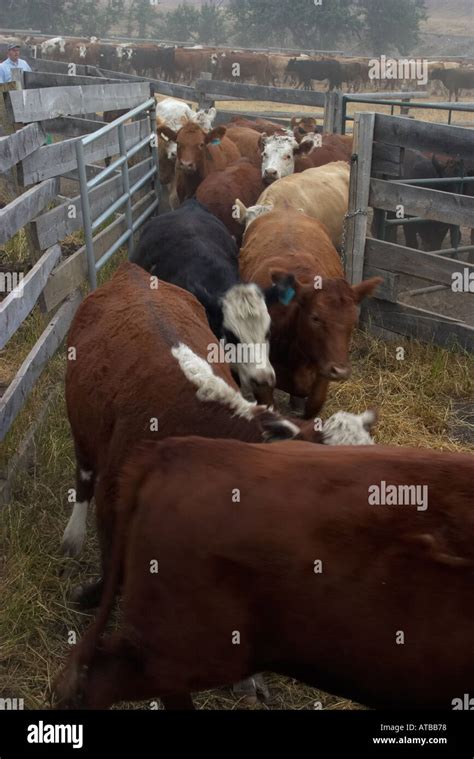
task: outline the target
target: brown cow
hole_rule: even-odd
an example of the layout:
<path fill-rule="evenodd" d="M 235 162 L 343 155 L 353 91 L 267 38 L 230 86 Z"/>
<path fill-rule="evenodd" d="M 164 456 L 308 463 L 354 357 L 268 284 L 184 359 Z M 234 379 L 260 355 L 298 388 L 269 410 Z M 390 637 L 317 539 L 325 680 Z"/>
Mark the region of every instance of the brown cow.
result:
<path fill-rule="evenodd" d="M 262 214 L 248 225 L 239 258 L 242 281 L 255 282 L 264 288 L 275 285 L 275 296 L 273 305 L 269 301 L 269 311 L 272 319 L 271 336 L 271 361 L 276 373 L 276 386 L 298 398 L 307 398 L 304 413 L 306 417 L 316 416 L 325 403 L 329 382 L 344 380 L 350 375 L 349 348 L 352 332 L 357 320 L 357 305 L 375 289 L 382 279 L 377 277 L 365 281 L 351 288 L 345 279 L 339 256 L 323 224 L 299 211 L 287 208 L 283 212 L 279 209 Z M 272 392 L 256 396 L 259 402 L 273 403 Z"/>
<path fill-rule="evenodd" d="M 114 563 L 98 615 L 70 656 L 53 688 L 58 708 L 104 709 L 119 701 L 146 700 L 160 696 L 166 708 L 193 709 L 191 693 L 227 685 L 258 671 L 271 671 L 376 709 L 452 709 L 455 700 L 472 691 L 474 676 L 472 593 L 474 566 L 474 462 L 473 455 L 396 447 L 317 448 L 305 443 L 283 442 L 268 446 L 193 437 L 153 442 L 132 454 L 124 468 L 119 505 L 121 518 L 114 545 Z M 118 630 L 100 638 L 107 625 L 120 581 L 121 558 L 124 554 L 122 618 Z"/>
<path fill-rule="evenodd" d="M 166 126 L 159 126 L 157 130 L 159 135 L 163 136 L 177 143 L 176 178 L 176 190 L 180 202 L 193 196 L 202 180 L 214 171 L 221 171 L 229 164 L 241 158 L 238 148 L 226 135 L 226 130 L 225 126 L 219 126 L 206 133 L 199 125 L 193 122 L 188 122 L 177 132 Z"/>
<path fill-rule="evenodd" d="M 211 55 L 211 64 L 214 70 L 214 78 L 221 78 L 239 82 L 255 79 L 258 84 L 263 85 L 269 85 L 272 78 L 272 73 L 268 55 L 263 53 L 243 52 L 230 51 L 226 50 L 225 52 L 216 52 Z"/>
<path fill-rule="evenodd" d="M 197 189 L 196 198 L 224 223 L 229 232 L 235 237 L 236 241 L 240 245 L 243 234 L 243 227 L 239 219 L 239 210 L 235 202 L 238 197 L 247 206 L 253 206 L 264 189 L 260 170 L 249 163 L 247 159 L 242 158 L 235 163 L 228 166 L 222 171 L 214 172 L 204 179 Z M 242 199 L 246 197 L 248 202 Z"/>
<path fill-rule="evenodd" d="M 66 377 L 66 403 L 75 447 L 77 466 L 76 503 L 63 539 L 63 551 L 73 555 L 78 553 L 84 540 L 88 505 L 95 494 L 97 522 L 104 570 L 110 557 L 109 547 L 115 516 L 115 492 L 118 469 L 134 443 L 145 438 L 156 439 L 171 435 L 233 436 L 250 441 L 262 441 L 262 430 L 275 437 L 304 434 L 307 439 L 321 440 L 310 424 L 303 428 L 243 399 L 232 377 L 229 359 L 220 357 L 218 340 L 210 330 L 204 309 L 194 296 L 182 289 L 161 280 L 155 290 L 152 277 L 140 267 L 128 262 L 122 265 L 108 282 L 85 299 L 76 313 L 69 334 L 68 345 L 75 348 L 76 360 L 68 362 Z M 94 598 L 101 585 L 95 585 L 84 597 Z M 201 358 L 212 357 L 212 368 Z M 128 319 L 122 319 L 125 308 Z"/>
<path fill-rule="evenodd" d="M 229 125 L 226 130 L 226 136 L 236 144 L 242 157 L 246 158 L 256 167 L 261 169 L 262 160 L 260 146 L 260 133 L 254 129 L 239 126 Z"/>
<path fill-rule="evenodd" d="M 304 117 L 299 119 L 296 117 L 292 117 L 291 121 L 291 125 L 294 137 L 297 143 L 301 143 L 302 139 L 309 135 L 318 134 L 322 134 L 322 127 L 317 125 L 317 120 L 313 117 Z"/>

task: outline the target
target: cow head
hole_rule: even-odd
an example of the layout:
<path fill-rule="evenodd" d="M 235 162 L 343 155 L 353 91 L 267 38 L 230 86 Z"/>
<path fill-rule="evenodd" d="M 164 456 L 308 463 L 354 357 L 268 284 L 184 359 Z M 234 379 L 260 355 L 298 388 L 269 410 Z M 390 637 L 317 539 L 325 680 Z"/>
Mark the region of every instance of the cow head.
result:
<path fill-rule="evenodd" d="M 376 425 L 378 416 L 374 409 L 370 409 L 359 415 L 341 411 L 336 413 L 324 422 L 322 432 L 322 442 L 327 445 L 373 445 L 374 441 L 371 435 L 372 429 Z"/>
<path fill-rule="evenodd" d="M 264 204 L 258 204 L 253 206 L 247 207 L 238 199 L 236 199 L 235 204 L 238 210 L 238 219 L 241 224 L 247 226 L 260 216 L 273 210 L 273 204 L 266 205 Z"/>
<path fill-rule="evenodd" d="M 295 139 L 299 144 L 306 135 L 311 135 L 317 133 L 321 133 L 322 129 L 318 127 L 316 119 L 312 117 L 304 117 L 300 119 L 296 117 L 292 117 L 291 121 L 291 125 Z"/>
<path fill-rule="evenodd" d="M 205 157 L 204 152 L 210 144 L 218 144 L 226 132 L 226 128 L 222 126 L 217 127 L 207 133 L 197 124 L 192 121 L 187 123 L 177 132 L 166 126 L 159 126 L 158 133 L 177 143 L 177 158 L 176 165 L 178 169 L 188 174 L 200 173 L 202 169 Z"/>
<path fill-rule="evenodd" d="M 294 318 L 295 339 L 292 347 L 316 365 L 321 376 L 329 380 L 336 381 L 347 379 L 350 375 L 349 349 L 352 332 L 358 320 L 358 304 L 365 298 L 371 295 L 375 289 L 383 280 L 379 277 L 372 278 L 352 287 L 342 278 L 315 279 L 314 284 L 303 284 L 287 271 L 273 270 L 271 274 L 273 286 L 264 293 L 269 307 L 291 307 L 295 309 Z"/>
<path fill-rule="evenodd" d="M 202 128 L 206 132 L 210 131 L 213 123 L 217 114 L 217 110 L 213 107 L 208 108 L 210 109 L 202 109 L 197 111 L 193 116 L 192 120 Z"/>
<path fill-rule="evenodd" d="M 294 173 L 294 151 L 298 148 L 298 144 L 295 139 L 293 133 L 287 132 L 284 134 L 276 134 L 269 136 L 264 133 L 261 136 L 259 142 L 262 158 L 262 178 L 265 184 L 269 184 L 281 178 Z"/>
<path fill-rule="evenodd" d="M 253 391 L 260 387 L 274 388 L 276 379 L 274 370 L 270 362 L 270 349 L 269 345 L 270 319 L 264 295 L 258 286 L 254 284 L 238 284 L 229 289 L 221 299 L 222 321 L 220 333 L 223 337 L 226 345 L 232 345 L 230 354 L 233 359 L 231 363 L 232 370 L 238 375 L 242 388 Z"/>

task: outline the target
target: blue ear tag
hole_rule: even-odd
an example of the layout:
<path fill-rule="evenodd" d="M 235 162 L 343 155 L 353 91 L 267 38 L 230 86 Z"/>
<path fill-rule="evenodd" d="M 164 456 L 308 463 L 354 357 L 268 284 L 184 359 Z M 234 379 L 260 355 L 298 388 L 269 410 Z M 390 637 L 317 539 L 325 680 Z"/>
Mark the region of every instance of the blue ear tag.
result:
<path fill-rule="evenodd" d="M 219 138 L 215 138 L 211 140 L 211 144 L 216 145 L 221 143 L 221 140 Z"/>
<path fill-rule="evenodd" d="M 287 305 L 291 302 L 294 297 L 296 293 L 294 289 L 290 286 L 289 285 L 279 297 L 279 302 L 283 304 L 283 305 Z"/>

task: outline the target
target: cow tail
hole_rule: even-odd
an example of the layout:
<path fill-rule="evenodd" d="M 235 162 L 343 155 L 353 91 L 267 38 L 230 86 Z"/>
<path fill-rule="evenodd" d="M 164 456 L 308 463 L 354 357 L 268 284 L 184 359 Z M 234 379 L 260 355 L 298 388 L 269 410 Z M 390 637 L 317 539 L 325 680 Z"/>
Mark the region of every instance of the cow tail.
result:
<path fill-rule="evenodd" d="M 119 480 L 117 504 L 117 515 L 112 547 L 111 558 L 97 615 L 84 634 L 77 648 L 72 655 L 72 659 L 59 687 L 55 689 L 58 697 L 70 703 L 82 695 L 82 686 L 87 680 L 87 671 L 99 646 L 100 639 L 104 632 L 113 609 L 120 582 L 125 559 L 126 539 L 137 501 L 137 495 L 142 481 L 148 475 L 146 448 L 139 446 L 136 454 L 131 457 L 122 471 Z"/>

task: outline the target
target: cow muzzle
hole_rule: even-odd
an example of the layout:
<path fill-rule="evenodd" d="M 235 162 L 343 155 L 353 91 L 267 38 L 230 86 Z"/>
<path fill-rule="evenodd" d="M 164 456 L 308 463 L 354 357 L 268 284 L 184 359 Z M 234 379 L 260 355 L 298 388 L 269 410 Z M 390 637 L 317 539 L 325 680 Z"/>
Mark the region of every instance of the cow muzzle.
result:
<path fill-rule="evenodd" d="M 349 378 L 351 374 L 351 367 L 349 366 L 329 365 L 321 374 L 327 379 L 334 381 L 341 381 L 345 380 Z"/>
<path fill-rule="evenodd" d="M 178 161 L 178 165 L 179 169 L 186 173 L 192 173 L 196 171 L 196 165 L 195 163 L 191 161 L 186 161 L 181 159 Z"/>
<path fill-rule="evenodd" d="M 275 169 L 265 169 L 263 173 L 263 179 L 264 183 L 268 185 L 279 179 L 278 171 Z"/>

